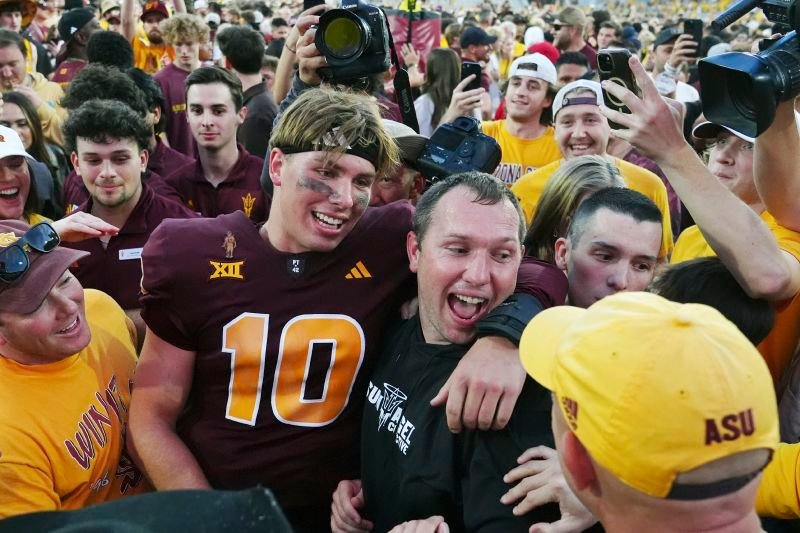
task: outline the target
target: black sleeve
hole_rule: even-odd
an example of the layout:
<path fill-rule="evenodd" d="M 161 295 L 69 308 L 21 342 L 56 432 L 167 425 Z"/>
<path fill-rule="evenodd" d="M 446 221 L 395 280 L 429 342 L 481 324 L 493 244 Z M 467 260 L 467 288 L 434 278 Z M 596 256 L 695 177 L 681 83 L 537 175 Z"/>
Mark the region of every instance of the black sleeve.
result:
<path fill-rule="evenodd" d="M 517 465 L 516 459 L 528 448 L 539 445 L 553 446 L 550 419 L 551 400 L 549 392 L 529 380 L 524 389 L 508 427 L 499 431 L 468 431 L 464 433 L 461 480 L 462 500 L 463 507 L 462 514 L 466 531 L 483 533 L 496 532 L 527 532 L 531 524 L 542 522 L 555 522 L 561 517 L 557 503 L 544 505 L 521 517 L 514 516 L 512 512 L 513 506 L 501 504 L 500 497 L 512 487 L 503 481 L 503 476 Z"/>
<path fill-rule="evenodd" d="M 48 77 L 53 70 L 52 59 L 47 49 L 43 45 L 32 39 L 29 42 L 35 46 L 37 50 L 37 58 L 36 71 L 47 77 Z"/>

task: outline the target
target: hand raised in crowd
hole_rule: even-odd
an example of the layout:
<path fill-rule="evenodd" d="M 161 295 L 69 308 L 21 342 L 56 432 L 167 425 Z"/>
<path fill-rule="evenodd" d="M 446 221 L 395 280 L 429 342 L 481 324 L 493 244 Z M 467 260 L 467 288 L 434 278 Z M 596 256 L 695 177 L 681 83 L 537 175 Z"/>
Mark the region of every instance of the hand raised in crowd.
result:
<path fill-rule="evenodd" d="M 425 80 L 424 76 L 419 68 L 420 57 L 418 52 L 411 43 L 404 43 L 400 51 L 404 65 L 409 75 L 409 82 L 412 87 L 419 87 L 423 85 Z"/>
<path fill-rule="evenodd" d="M 440 406 L 446 403 L 447 424 L 452 432 L 459 433 L 464 426 L 468 429 L 502 429 L 507 425 L 523 386 L 527 374 L 520 364 L 518 350 L 510 341 L 499 337 L 484 337 L 478 339 L 463 358 L 438 393 L 431 401 L 432 406 Z"/>
<path fill-rule="evenodd" d="M 79 242 L 91 238 L 106 236 L 113 236 L 118 234 L 119 229 L 116 227 L 91 214 L 79 211 L 74 213 L 51 224 L 56 231 L 63 242 Z"/>
<path fill-rule="evenodd" d="M 699 47 L 699 43 L 695 42 L 690 35 L 684 34 L 678 36 L 667 63 L 672 67 L 676 69 L 683 63 L 693 64 L 696 60 L 696 53 Z"/>
<path fill-rule="evenodd" d="M 513 509 L 514 515 L 521 516 L 546 503 L 556 502 L 559 504 L 561 519 L 552 523 L 541 523 L 532 525 L 529 531 L 544 533 L 563 533 L 583 531 L 598 521 L 574 494 L 564 478 L 557 451 L 546 446 L 538 446 L 527 450 L 516 460 L 521 464 L 504 475 L 504 481 L 509 484 L 516 483 L 501 499 L 502 503 L 509 505 L 519 502 Z"/>
<path fill-rule="evenodd" d="M 622 126 L 626 129 L 611 129 L 612 135 L 627 141 L 656 162 L 676 151 L 688 146 L 682 131 L 682 105 L 659 94 L 654 82 L 646 72 L 636 56 L 629 58 L 629 65 L 642 92 L 641 98 L 619 84 L 607 81 L 602 82 L 603 88 L 618 99 L 622 100 L 632 114 L 624 114 L 601 106 L 601 113 L 611 121 Z"/>
<path fill-rule="evenodd" d="M 475 75 L 470 75 L 460 82 L 454 89 L 451 99 L 450 105 L 441 120 L 441 123 L 449 123 L 459 116 L 466 115 L 472 115 L 474 109 L 482 105 L 484 95 L 488 95 L 482 87 L 477 89 L 465 90 L 467 86 L 475 77 Z"/>
<path fill-rule="evenodd" d="M 331 530 L 335 533 L 369 533 L 374 525 L 369 521 L 362 518 L 359 511 L 364 507 L 364 497 L 361 479 L 340 481 L 333 495 L 331 510 Z"/>
<path fill-rule="evenodd" d="M 298 42 L 301 37 L 313 26 L 319 24 L 319 15 L 326 11 L 328 8 L 327 4 L 320 4 L 302 12 L 298 17 L 296 23 L 291 29 L 286 39 L 284 46 L 288 46 L 289 50 L 297 50 Z"/>
<path fill-rule="evenodd" d="M 389 533 L 449 533 L 449 528 L 442 516 L 435 516 L 422 520 L 416 520 L 405 522 L 394 527 Z"/>
<path fill-rule="evenodd" d="M 312 86 L 317 86 L 321 84 L 321 79 L 318 73 L 318 69 L 326 66 L 327 62 L 325 58 L 317 48 L 315 42 L 315 35 L 318 28 L 308 28 L 298 40 L 296 44 L 296 48 L 298 61 L 298 72 L 301 80 L 306 84 Z"/>

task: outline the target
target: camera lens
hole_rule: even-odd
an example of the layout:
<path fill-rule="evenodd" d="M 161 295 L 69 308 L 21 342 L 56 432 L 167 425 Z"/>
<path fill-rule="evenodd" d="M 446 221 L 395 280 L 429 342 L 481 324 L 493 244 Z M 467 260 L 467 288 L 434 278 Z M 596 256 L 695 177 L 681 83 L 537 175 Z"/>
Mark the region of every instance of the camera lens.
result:
<path fill-rule="evenodd" d="M 613 66 L 612 61 L 610 56 L 604 55 L 599 55 L 598 59 L 600 70 L 605 71 L 611 71 Z"/>
<path fill-rule="evenodd" d="M 324 31 L 324 40 L 327 47 L 331 54 L 336 57 L 342 59 L 346 59 L 352 56 L 358 52 L 361 46 L 361 41 L 362 37 L 359 25 L 349 18 L 342 17 L 333 20 L 328 24 Z"/>

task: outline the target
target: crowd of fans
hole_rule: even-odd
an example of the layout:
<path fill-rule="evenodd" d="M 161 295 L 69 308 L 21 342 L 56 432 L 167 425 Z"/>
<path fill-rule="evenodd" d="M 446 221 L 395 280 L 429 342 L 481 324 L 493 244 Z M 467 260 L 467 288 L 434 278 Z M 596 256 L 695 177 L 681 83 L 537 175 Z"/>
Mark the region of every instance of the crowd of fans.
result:
<path fill-rule="evenodd" d="M 294 531 L 784 531 L 800 514 L 800 376 L 796 354 L 800 337 L 800 137 L 793 95 L 784 95 L 768 128 L 756 138 L 705 118 L 698 61 L 724 53 L 754 52 L 779 30 L 756 9 L 720 31 L 709 24 L 725 7 L 721 2 L 609 2 L 600 10 L 570 3 L 443 5 L 428 1 L 385 6 L 398 57 L 388 71 L 331 81 L 331 58 L 318 49 L 320 17 L 333 6 L 250 1 L 118 0 L 0 0 L 0 528 L 51 528 L 61 520 L 92 522 L 104 508 L 127 525 L 156 525 L 163 516 L 147 506 L 179 489 L 226 490 L 269 488 Z M 433 177 L 418 161 L 436 128 L 468 116 L 502 151 L 493 174 L 472 171 Z M 639 91 L 599 79 L 598 51 L 625 50 Z M 407 74 L 419 131 L 412 128 L 392 82 L 399 71 Z M 699 42 L 683 30 L 687 18 L 704 22 Z M 345 25 L 328 27 L 323 38 L 344 43 Z M 607 106 L 609 99 L 625 103 L 626 113 Z"/>

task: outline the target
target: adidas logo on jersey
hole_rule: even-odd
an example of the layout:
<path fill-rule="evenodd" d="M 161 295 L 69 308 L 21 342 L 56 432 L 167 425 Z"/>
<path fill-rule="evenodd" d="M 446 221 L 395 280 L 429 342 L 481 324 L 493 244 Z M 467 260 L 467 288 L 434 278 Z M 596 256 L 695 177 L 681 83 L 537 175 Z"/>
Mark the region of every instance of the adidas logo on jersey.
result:
<path fill-rule="evenodd" d="M 372 276 L 365 266 L 360 260 L 356 264 L 345 277 L 345 279 L 354 279 L 371 278 Z"/>

